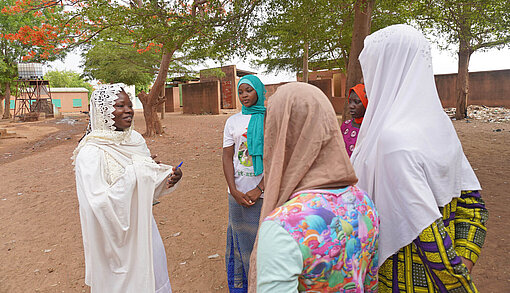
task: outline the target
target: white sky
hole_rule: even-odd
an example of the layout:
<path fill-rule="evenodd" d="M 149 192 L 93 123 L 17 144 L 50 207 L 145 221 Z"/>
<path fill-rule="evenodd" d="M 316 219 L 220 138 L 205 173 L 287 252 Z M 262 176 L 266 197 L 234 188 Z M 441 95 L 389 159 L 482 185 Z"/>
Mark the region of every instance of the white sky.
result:
<path fill-rule="evenodd" d="M 492 49 L 484 52 L 475 52 L 471 57 L 469 68 L 470 72 L 479 71 L 486 71 L 493 70 L 510 69 L 510 48 L 505 48 L 501 50 Z M 441 51 L 437 48 L 432 47 L 433 68 L 435 74 L 457 73 L 457 58 L 456 53 L 449 51 Z M 80 63 L 83 61 L 81 57 L 78 53 L 74 52 L 69 54 L 63 61 L 54 61 L 45 66 L 45 71 L 52 70 L 69 70 L 81 73 Z M 264 84 L 268 84 L 277 83 L 285 81 L 296 81 L 295 73 L 285 72 L 277 74 L 258 74 Z M 248 62 L 241 62 L 238 60 L 233 60 L 232 64 L 236 64 L 238 69 L 248 70 L 256 72 L 260 72 L 263 70 L 252 68 Z M 206 64 L 203 68 L 206 68 L 210 64 Z"/>

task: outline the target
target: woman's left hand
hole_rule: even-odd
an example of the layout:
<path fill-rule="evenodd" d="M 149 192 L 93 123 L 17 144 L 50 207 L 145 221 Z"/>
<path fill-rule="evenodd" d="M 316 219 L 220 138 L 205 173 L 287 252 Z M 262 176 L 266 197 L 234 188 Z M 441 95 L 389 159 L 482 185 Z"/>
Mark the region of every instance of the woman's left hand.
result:
<path fill-rule="evenodd" d="M 255 188 L 247 192 L 246 193 L 247 197 L 248 196 L 252 203 L 254 203 L 259 199 L 262 194 L 262 192 L 257 188 Z"/>
<path fill-rule="evenodd" d="M 463 257 L 461 257 L 461 259 L 464 264 L 467 268 L 469 272 L 470 274 L 474 265 L 474 263 L 470 260 L 467 259 Z"/>
<path fill-rule="evenodd" d="M 167 184 L 167 188 L 171 188 L 172 187 L 182 178 L 183 174 L 181 168 L 179 168 L 173 167 L 173 173 L 168 177 Z"/>

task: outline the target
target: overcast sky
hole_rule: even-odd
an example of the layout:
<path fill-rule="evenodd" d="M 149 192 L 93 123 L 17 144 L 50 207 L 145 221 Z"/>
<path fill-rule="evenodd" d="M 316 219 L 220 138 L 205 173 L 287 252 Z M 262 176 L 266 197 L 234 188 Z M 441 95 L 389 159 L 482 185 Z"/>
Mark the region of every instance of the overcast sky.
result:
<path fill-rule="evenodd" d="M 493 70 L 510 69 L 510 48 L 506 48 L 501 50 L 494 49 L 483 52 L 475 52 L 471 57 L 469 68 L 470 72 L 477 71 L 486 71 Z M 433 46 L 432 50 L 434 74 L 457 73 L 457 58 L 456 53 L 448 51 L 441 51 Z M 70 53 L 64 61 L 57 61 L 51 62 L 45 67 L 46 71 L 51 70 L 69 70 L 79 72 L 83 72 L 80 67 L 81 59 L 80 55 L 76 53 Z M 296 81 L 295 73 L 285 72 L 277 74 L 258 74 L 264 84 L 278 83 L 285 81 Z M 242 62 L 233 59 L 232 64 L 236 64 L 237 68 L 258 72 L 262 71 L 251 67 L 248 62 Z"/>

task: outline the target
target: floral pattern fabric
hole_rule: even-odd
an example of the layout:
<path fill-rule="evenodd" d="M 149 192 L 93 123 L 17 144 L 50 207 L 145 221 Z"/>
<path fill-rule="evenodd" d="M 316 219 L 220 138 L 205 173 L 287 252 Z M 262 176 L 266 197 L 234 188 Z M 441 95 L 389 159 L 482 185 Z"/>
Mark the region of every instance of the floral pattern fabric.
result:
<path fill-rule="evenodd" d="M 354 126 L 352 122 L 355 120 L 348 120 L 341 124 L 341 130 L 345 145 L 347 153 L 350 157 L 352 154 L 355 147 L 358 135 L 360 129 L 359 128 Z"/>
<path fill-rule="evenodd" d="M 379 228 L 379 219 L 373 203 L 365 193 L 353 185 L 337 193 L 325 190 L 302 191 L 294 195 L 292 199 L 272 212 L 265 220 L 278 222 L 298 243 L 303 257 L 303 270 L 299 278 L 299 291 L 312 292 L 377 292 L 377 244 Z"/>

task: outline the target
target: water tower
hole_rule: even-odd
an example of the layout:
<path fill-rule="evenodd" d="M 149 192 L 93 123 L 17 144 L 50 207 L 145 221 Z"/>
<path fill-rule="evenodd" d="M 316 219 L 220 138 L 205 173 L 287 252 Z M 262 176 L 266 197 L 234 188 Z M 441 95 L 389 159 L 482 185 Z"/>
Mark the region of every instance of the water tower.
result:
<path fill-rule="evenodd" d="M 53 107 L 51 93 L 49 90 L 49 81 L 43 79 L 42 63 L 18 63 L 18 74 L 16 98 L 15 100 L 13 121 L 16 117 L 23 121 L 33 121 L 38 119 L 40 113 L 45 113 L 47 117 L 53 117 Z"/>

